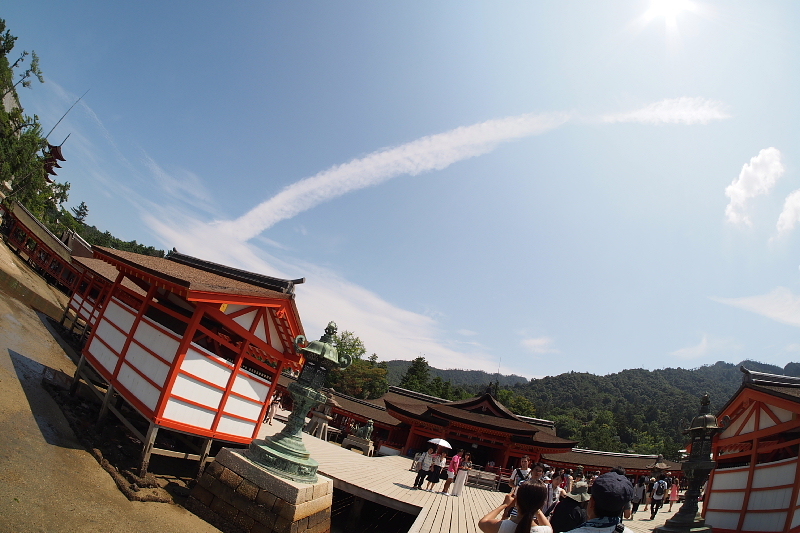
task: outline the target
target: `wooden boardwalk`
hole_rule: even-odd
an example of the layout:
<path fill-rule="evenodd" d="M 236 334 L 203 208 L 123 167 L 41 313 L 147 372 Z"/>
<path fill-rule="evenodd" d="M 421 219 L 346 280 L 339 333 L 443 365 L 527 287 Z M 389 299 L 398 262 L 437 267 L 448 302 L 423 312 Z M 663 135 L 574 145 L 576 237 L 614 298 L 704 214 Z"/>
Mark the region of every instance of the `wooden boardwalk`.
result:
<path fill-rule="evenodd" d="M 384 506 L 418 516 L 408 533 L 480 533 L 476 523 L 487 513 L 502 503 L 505 494 L 466 486 L 460 496 L 456 497 L 412 489 L 416 473 L 409 470 L 412 461 L 408 458 L 396 456 L 380 457 L 367 457 L 303 433 L 303 440 L 312 457 L 320 463 L 319 472 L 333 479 L 335 488 Z M 274 426 L 266 426 L 263 435 L 277 433 L 284 426 L 275 420 Z M 439 482 L 436 487 L 440 490 L 445 482 Z"/>

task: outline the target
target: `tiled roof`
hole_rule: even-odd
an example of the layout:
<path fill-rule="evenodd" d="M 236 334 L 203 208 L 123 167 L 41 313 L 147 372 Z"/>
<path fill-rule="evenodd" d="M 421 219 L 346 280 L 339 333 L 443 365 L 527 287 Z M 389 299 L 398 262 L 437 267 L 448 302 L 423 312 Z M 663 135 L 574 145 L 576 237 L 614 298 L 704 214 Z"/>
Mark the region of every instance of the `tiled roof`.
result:
<path fill-rule="evenodd" d="M 717 416 L 720 416 L 732 403 L 737 398 L 744 388 L 748 388 L 787 399 L 788 401 L 800 402 L 800 378 L 791 376 L 779 375 L 759 372 L 750 370 L 740 365 L 740 370 L 743 374 L 743 379 L 742 384 L 735 394 L 734 393 L 719 411 Z"/>
<path fill-rule="evenodd" d="M 97 274 L 106 280 L 110 284 L 114 283 L 119 272 L 116 267 L 102 260 L 98 259 L 75 256 L 72 257 L 73 265 L 77 264 L 81 268 L 87 269 Z M 123 286 L 140 295 L 146 295 L 146 291 L 134 283 L 130 279 L 125 278 L 122 283 Z"/>
<path fill-rule="evenodd" d="M 384 409 L 365 401 L 359 401 L 353 398 L 334 392 L 333 396 L 339 404 L 339 409 L 362 416 L 362 417 L 391 426 L 395 426 L 401 423 L 397 419 L 393 417 Z"/>
<path fill-rule="evenodd" d="M 112 265 L 100 259 L 80 257 L 72 257 L 73 263 L 77 263 L 81 267 L 86 268 L 94 272 L 104 278 L 109 282 L 114 283 L 118 274 L 118 270 Z"/>
<path fill-rule="evenodd" d="M 100 258 L 108 258 L 113 261 L 117 261 L 179 286 L 184 287 L 190 291 L 207 292 L 278 299 L 293 299 L 293 294 L 280 292 L 261 287 L 236 279 L 232 279 L 213 272 L 209 272 L 164 258 L 143 255 L 94 245 L 93 249 Z"/>
<path fill-rule="evenodd" d="M 564 463 L 591 468 L 612 468 L 620 466 L 626 469 L 647 470 L 656 462 L 658 456 L 652 455 L 627 454 L 578 449 L 576 448 L 568 452 L 555 454 L 543 454 L 543 460 Z M 676 462 L 662 459 L 668 470 L 681 471 L 681 464 Z"/>
<path fill-rule="evenodd" d="M 438 417 L 450 420 L 465 422 L 489 429 L 494 429 L 521 434 L 534 434 L 539 430 L 536 427 L 516 419 L 510 419 L 496 416 L 462 409 L 446 404 L 444 405 L 429 405 L 428 409 L 436 413 Z"/>

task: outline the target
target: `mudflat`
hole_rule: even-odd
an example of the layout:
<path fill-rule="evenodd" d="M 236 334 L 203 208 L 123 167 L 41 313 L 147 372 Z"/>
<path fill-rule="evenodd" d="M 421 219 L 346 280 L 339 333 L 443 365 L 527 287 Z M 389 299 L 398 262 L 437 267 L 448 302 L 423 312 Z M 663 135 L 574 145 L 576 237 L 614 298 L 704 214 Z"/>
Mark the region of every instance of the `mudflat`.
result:
<path fill-rule="evenodd" d="M 0 491 L 0 532 L 183 532 L 204 533 L 218 530 L 180 506 L 172 504 L 131 502 L 120 492 L 112 479 L 80 444 L 55 401 L 41 385 L 43 368 L 48 367 L 72 375 L 76 366 L 50 332 L 45 316 L 27 304 L 48 310 L 62 308 L 67 298 L 50 287 L 0 241 L 0 357 Z"/>

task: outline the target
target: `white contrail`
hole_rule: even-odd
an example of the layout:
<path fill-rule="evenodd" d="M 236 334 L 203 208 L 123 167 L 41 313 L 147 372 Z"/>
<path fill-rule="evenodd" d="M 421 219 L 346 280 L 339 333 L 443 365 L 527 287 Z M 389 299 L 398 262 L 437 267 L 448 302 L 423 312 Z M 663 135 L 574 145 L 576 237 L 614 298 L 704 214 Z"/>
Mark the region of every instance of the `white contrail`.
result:
<path fill-rule="evenodd" d="M 293 217 L 326 201 L 351 191 L 374 185 L 403 174 L 415 175 L 426 171 L 443 169 L 456 162 L 490 152 L 500 143 L 546 132 L 563 124 L 570 118 L 566 113 L 527 114 L 486 121 L 481 123 L 457 128 L 443 133 L 424 137 L 396 147 L 379 150 L 368 155 L 328 169 L 290 185 L 273 197 L 263 202 L 236 220 L 219 222 L 216 227 L 226 234 L 239 240 L 249 240 L 279 222 Z"/>
<path fill-rule="evenodd" d="M 642 108 L 633 111 L 606 115 L 601 118 L 606 123 L 630 122 L 656 125 L 663 124 L 683 124 L 687 125 L 700 124 L 707 124 L 712 121 L 731 118 L 723 102 L 696 97 L 681 97 L 672 99 L 665 99 L 648 105 Z"/>

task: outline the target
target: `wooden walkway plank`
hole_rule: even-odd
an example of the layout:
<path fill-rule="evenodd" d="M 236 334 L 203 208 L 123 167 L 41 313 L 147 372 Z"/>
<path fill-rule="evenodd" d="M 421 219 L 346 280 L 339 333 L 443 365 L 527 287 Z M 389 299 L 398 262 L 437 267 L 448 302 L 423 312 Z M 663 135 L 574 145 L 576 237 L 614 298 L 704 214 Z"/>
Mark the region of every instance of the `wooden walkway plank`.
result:
<path fill-rule="evenodd" d="M 367 457 L 303 433 L 303 441 L 311 455 L 319 464 L 319 473 L 334 480 L 334 486 L 368 500 L 413 514 L 419 512 L 409 533 L 479 533 L 477 521 L 503 501 L 505 494 L 472 487 L 464 487 L 460 496 L 445 496 L 439 492 L 430 492 L 412 489 L 417 472 L 410 471 L 411 459 L 399 456 L 379 457 Z M 266 430 L 277 433 L 283 428 L 283 424 L 276 422 Z M 434 487 L 440 490 L 444 487 L 441 481 Z"/>

